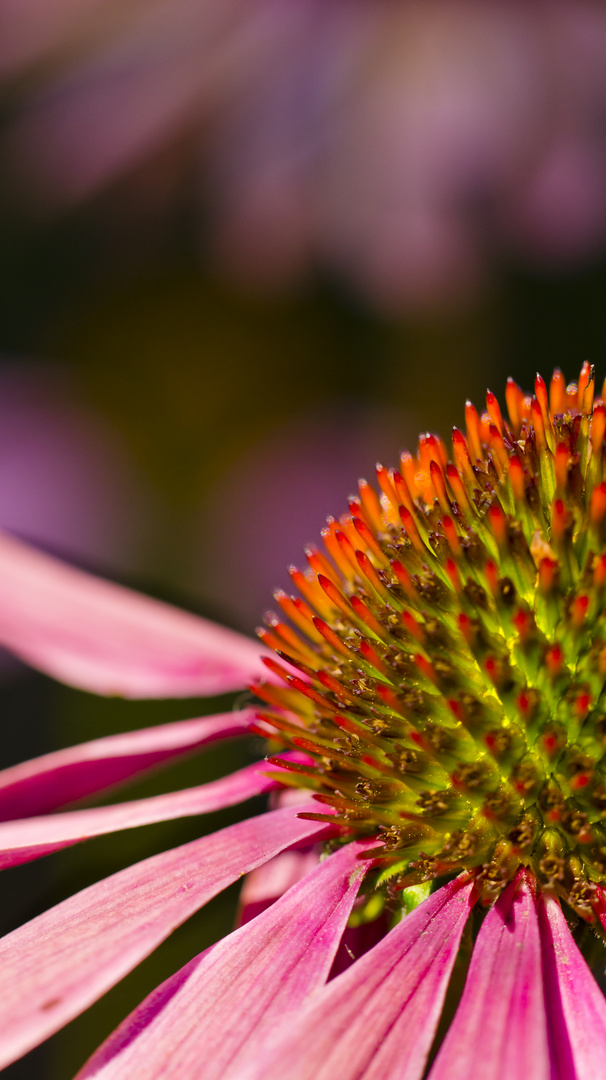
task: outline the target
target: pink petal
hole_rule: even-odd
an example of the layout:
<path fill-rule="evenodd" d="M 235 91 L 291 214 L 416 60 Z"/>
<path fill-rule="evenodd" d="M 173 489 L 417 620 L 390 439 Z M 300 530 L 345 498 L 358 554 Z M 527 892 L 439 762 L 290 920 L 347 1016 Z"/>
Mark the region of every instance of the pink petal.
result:
<path fill-rule="evenodd" d="M 606 1001 L 573 939 L 565 918 L 556 900 L 548 895 L 539 899 L 538 912 L 543 954 L 544 987 L 555 1076 L 559 1080 L 598 1078 L 604 1073 L 606 1066 Z"/>
<path fill-rule="evenodd" d="M 203 1080 L 222 1080 L 228 1070 L 251 1058 L 263 1037 L 279 1028 L 283 1011 L 298 1008 L 312 991 L 325 982 L 366 868 L 356 857 L 367 844 L 350 843 L 319 865 L 281 897 L 272 907 L 195 959 L 151 994 L 104 1044 L 80 1074 L 81 1078 L 97 1077 L 101 1080 L 130 1080 L 140 1069 L 148 1080 L 199 1080 L 201 1050 L 204 1056 Z"/>
<path fill-rule="evenodd" d="M 472 883 L 462 884 L 459 879 L 448 884 L 420 905 L 380 942 L 343 973 L 316 992 L 304 1008 L 287 1016 L 277 1037 L 267 1041 L 248 1066 L 225 1073 L 225 1080 L 358 1080 L 420 1080 L 443 1006 L 443 1001 L 465 923 L 473 903 Z"/>
<path fill-rule="evenodd" d="M 7 1065 L 53 1033 L 86 1008 L 129 972 L 179 925 L 214 896 L 238 878 L 286 848 L 322 833 L 319 823 L 299 819 L 291 809 L 270 812 L 242 822 L 178 848 L 149 858 L 88 888 L 46 912 L 0 940 L 0 1067 Z"/>
<path fill-rule="evenodd" d="M 476 942 L 461 1002 L 429 1075 L 429 1080 L 467 1080 L 476 1073 L 480 1062 L 482 1080 L 512 1080 L 519 1077 L 525 1080 L 552 1080 L 543 989 L 539 929 L 533 889 L 524 875 L 508 886 L 485 919 Z"/>
<path fill-rule="evenodd" d="M 220 739 L 245 733 L 253 720 L 254 710 L 246 710 L 167 724 L 95 740 L 49 754 L 0 771 L 0 821 L 41 814 L 107 789 L 138 775 L 146 770 Z"/>
<path fill-rule="evenodd" d="M 276 781 L 267 776 L 267 762 L 259 762 L 218 780 L 192 788 L 119 804 L 15 821 L 0 824 L 0 870 L 35 859 L 92 837 L 167 820 L 207 813 L 231 806 L 276 787 Z"/>
<path fill-rule="evenodd" d="M 0 533 L 0 643 L 33 666 L 58 679 L 91 692 L 137 698 L 151 698 L 214 695 L 243 687 L 262 672 L 260 645 L 237 633 L 73 568 L 10 537 Z"/>

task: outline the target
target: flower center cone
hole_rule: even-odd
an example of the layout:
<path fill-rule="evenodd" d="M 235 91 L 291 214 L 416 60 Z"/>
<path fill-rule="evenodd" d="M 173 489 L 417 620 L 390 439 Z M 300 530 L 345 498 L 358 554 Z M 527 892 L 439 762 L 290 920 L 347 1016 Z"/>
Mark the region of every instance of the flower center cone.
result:
<path fill-rule="evenodd" d="M 421 435 L 416 454 L 403 453 L 397 470 L 377 466 L 378 491 L 363 480 L 344 517 L 329 520 L 322 534 L 326 551 L 307 549 L 308 570 L 290 569 L 298 595 L 275 594 L 281 615 L 270 614 L 259 636 L 280 658 L 266 660 L 273 679 L 253 688 L 267 706 L 259 715 L 257 729 L 280 747 L 299 750 L 299 755 L 272 759 L 287 767 L 293 786 L 311 789 L 319 804 L 317 817 L 339 827 L 342 841 L 376 835 L 378 844 L 364 855 L 378 861 L 378 882 L 400 889 L 466 870 L 474 872 L 486 903 L 492 901 L 523 865 L 530 869 L 542 887 L 554 890 L 585 918 L 592 920 L 600 884 L 606 884 L 606 488 L 604 463 L 605 405 L 594 397 L 594 370 L 585 363 L 577 384 L 567 385 L 557 370 L 549 386 L 537 375 L 534 396 L 526 396 L 511 379 L 506 386 L 507 416 L 489 391 L 484 414 L 466 404 L 466 434 L 454 428 L 451 449 L 437 435 Z"/>

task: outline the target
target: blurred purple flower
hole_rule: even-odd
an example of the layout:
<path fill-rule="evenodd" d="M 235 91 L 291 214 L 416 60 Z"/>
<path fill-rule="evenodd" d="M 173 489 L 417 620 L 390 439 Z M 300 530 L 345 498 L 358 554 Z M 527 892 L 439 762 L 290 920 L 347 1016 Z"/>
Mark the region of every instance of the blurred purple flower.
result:
<path fill-rule="evenodd" d="M 128 572 L 140 564 L 143 535 L 148 535 L 153 523 L 152 501 L 126 447 L 111 425 L 80 399 L 69 373 L 55 364 L 5 362 L 0 368 L 0 528 L 8 530 L 87 565 L 112 566 L 115 572 Z M 13 671 L 15 661 L 0 647 L 0 676 Z"/>
<path fill-rule="evenodd" d="M 0 64 L 7 76 L 37 69 L 39 78 L 17 116 L 9 138 L 14 161 L 47 203 L 60 205 L 82 199 L 169 147 L 181 154 L 185 136 L 204 145 L 203 187 L 218 257 L 238 273 L 269 285 L 297 277 L 315 260 L 347 276 L 379 305 L 395 307 L 462 298 L 477 289 L 497 251 L 551 263 L 578 258 L 600 248 L 606 235 L 606 9 L 590 0 L 546 0 L 529 5 L 501 0 L 438 0 L 421 4 L 399 0 L 255 0 L 158 0 L 138 3 L 0 0 L 4 30 Z M 158 179 L 144 172 L 140 181 L 151 187 Z"/>
<path fill-rule="evenodd" d="M 129 570 L 140 563 L 142 538 L 146 527 L 149 531 L 151 506 L 135 466 L 122 440 L 109 423 L 81 400 L 68 372 L 55 365 L 31 362 L 26 364 L 4 364 L 0 369 L 0 526 L 40 544 L 88 564 L 111 565 L 115 571 Z"/>

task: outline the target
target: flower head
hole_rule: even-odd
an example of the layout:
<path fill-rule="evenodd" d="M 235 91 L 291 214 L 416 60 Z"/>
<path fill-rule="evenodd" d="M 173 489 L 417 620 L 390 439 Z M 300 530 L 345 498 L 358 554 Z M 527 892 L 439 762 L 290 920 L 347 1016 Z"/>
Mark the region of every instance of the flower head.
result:
<path fill-rule="evenodd" d="M 583 915 L 591 918 L 597 883 L 606 882 L 606 773 L 602 772 L 606 741 L 606 624 L 604 620 L 606 489 L 601 463 L 606 414 L 602 399 L 594 404 L 594 371 L 585 363 L 578 384 L 566 387 L 560 371 L 554 374 L 549 392 L 539 375 L 530 399 L 510 380 L 507 389 L 508 417 L 490 391 L 483 415 L 467 403 L 467 432 L 453 430 L 452 457 L 438 436 L 422 435 L 415 456 L 404 452 L 399 469 L 377 469 L 381 497 L 363 480 L 345 518 L 330 521 L 322 533 L 327 554 L 309 549 L 310 572 L 291 571 L 305 601 L 275 594 L 281 609 L 299 627 L 300 637 L 273 615 L 259 635 L 288 665 L 264 661 L 288 689 L 260 686 L 256 692 L 279 711 L 262 713 L 262 723 L 311 755 L 315 765 L 288 764 L 301 785 L 311 788 L 350 834 L 378 833 L 383 844 L 367 854 L 385 867 L 380 880 L 395 879 L 401 888 L 465 869 L 478 870 L 484 899 L 493 900 L 523 865 Z M 297 717 L 285 721 L 284 708 Z"/>
<path fill-rule="evenodd" d="M 0 772 L 0 866 L 12 866 L 99 834 L 219 808 L 279 788 L 278 807 L 179 848 L 154 856 L 84 890 L 0 940 L 1 1061 L 13 1060 L 88 1006 L 212 896 L 250 870 L 240 927 L 155 989 L 83 1067 L 81 1078 L 214 1080 L 419 1080 L 424 1073 L 466 925 L 476 938 L 461 999 L 429 1072 L 430 1080 L 464 1080 L 482 1056 L 488 1080 L 580 1080 L 601 1073 L 606 1045 L 606 1003 L 571 934 L 561 904 L 601 930 L 606 923 L 606 747 L 604 591 L 606 586 L 605 404 L 594 396 L 594 370 L 585 364 L 576 385 L 555 372 L 549 390 L 538 376 L 533 398 L 508 382 L 506 417 L 491 392 L 482 416 L 468 403 L 466 435 L 455 429 L 451 451 L 436 435 L 421 436 L 416 455 L 403 453 L 399 469 L 377 468 L 378 491 L 363 480 L 345 515 L 322 532 L 326 551 L 308 549 L 308 571 L 291 570 L 299 595 L 275 594 L 282 615 L 269 615 L 259 636 L 278 658 L 263 657 L 270 676 L 258 679 L 261 649 L 238 636 L 73 571 L 6 538 L 0 539 L 0 641 L 37 666 L 79 686 L 137 696 L 219 691 L 251 681 L 264 707 L 99 740 Z M 271 740 L 271 758 L 211 784 L 129 803 L 58 813 L 52 811 L 210 741 L 252 731 Z"/>

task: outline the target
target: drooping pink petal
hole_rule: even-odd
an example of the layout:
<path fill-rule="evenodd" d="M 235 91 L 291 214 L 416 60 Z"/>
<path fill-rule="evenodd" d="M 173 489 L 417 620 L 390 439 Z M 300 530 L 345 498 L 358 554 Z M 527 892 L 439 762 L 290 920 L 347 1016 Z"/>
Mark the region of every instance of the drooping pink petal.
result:
<path fill-rule="evenodd" d="M 246 733 L 254 716 L 254 710 L 246 709 L 241 711 L 171 723 L 98 739 L 39 757 L 0 771 L 0 821 L 46 813 L 70 803 L 115 786 L 151 768 L 217 740 Z"/>
<path fill-rule="evenodd" d="M 33 666 L 68 684 L 96 693 L 137 698 L 154 698 L 214 695 L 243 687 L 261 672 L 261 646 L 238 633 L 73 568 L 10 537 L 0 533 L 0 644 Z"/>
<path fill-rule="evenodd" d="M 574 941 L 558 902 L 553 897 L 544 896 L 539 899 L 538 912 L 543 958 L 544 987 L 554 1074 L 554 1080 L 582 1080 L 602 1076 L 606 1067 L 606 1001 Z"/>
<path fill-rule="evenodd" d="M 291 809 L 273 811 L 242 822 L 178 848 L 150 858 L 101 881 L 52 908 L 0 940 L 0 1067 L 4 1067 L 53 1033 L 85 1009 L 125 975 L 193 913 L 239 877 L 289 847 L 323 833 L 320 823 L 299 819 Z"/>
<path fill-rule="evenodd" d="M 225 1080 L 352 1080 L 418 1080 L 422 1076 L 460 940 L 473 900 L 473 884 L 457 880 L 448 884 L 420 905 L 379 943 L 342 974 L 315 993 L 303 1008 L 286 1016 L 278 1037 L 267 1039 L 251 1063 L 225 1072 Z"/>
<path fill-rule="evenodd" d="M 540 938 L 533 885 L 523 874 L 517 881 L 508 886 L 486 916 L 475 945 L 462 999 L 429 1075 L 429 1080 L 466 1080 L 477 1071 L 480 1062 L 483 1080 L 511 1080 L 519 1077 L 525 1080 L 552 1080 L 542 977 Z"/>
<path fill-rule="evenodd" d="M 103 1045 L 79 1075 L 100 1080 L 131 1080 L 139 1068 L 148 1080 L 200 1080 L 201 1050 L 204 1056 L 203 1080 L 222 1080 L 228 1069 L 236 1069 L 252 1056 L 267 1033 L 279 1030 L 283 1012 L 299 1007 L 308 995 L 325 982 L 366 868 L 355 856 L 369 844 L 350 843 L 321 863 L 264 912 L 195 959 L 150 995 Z"/>
<path fill-rule="evenodd" d="M 277 783 L 267 776 L 267 762 L 259 762 L 220 779 L 192 788 L 118 804 L 0 823 L 0 870 L 38 858 L 92 837 L 168 820 L 212 812 L 241 802 L 272 789 Z"/>

